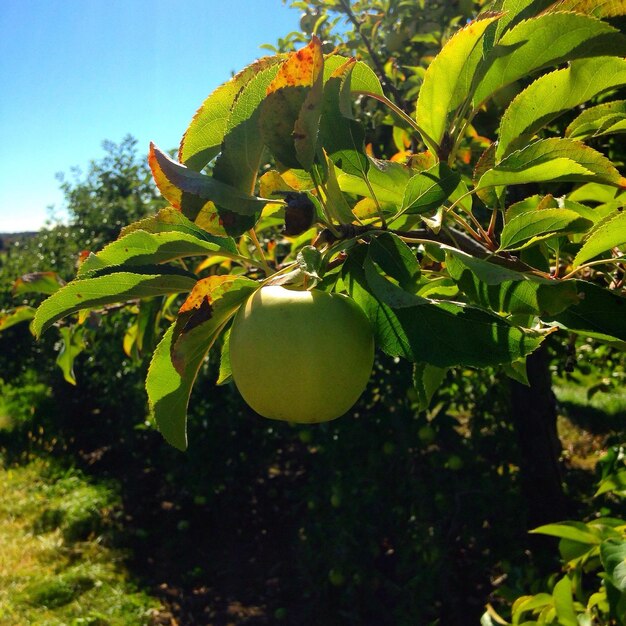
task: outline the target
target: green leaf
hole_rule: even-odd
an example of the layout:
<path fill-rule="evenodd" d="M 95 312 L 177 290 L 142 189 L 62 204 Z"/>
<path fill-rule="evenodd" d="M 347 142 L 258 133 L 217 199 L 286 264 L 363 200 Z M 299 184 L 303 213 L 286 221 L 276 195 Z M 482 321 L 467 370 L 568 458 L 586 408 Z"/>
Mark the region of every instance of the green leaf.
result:
<path fill-rule="evenodd" d="M 442 246 L 446 253 L 446 266 L 450 275 L 470 301 L 490 310 L 501 313 L 539 315 L 559 313 L 571 305 L 578 302 L 578 294 L 574 281 L 553 281 L 515 271 L 474 257 L 456 249 Z"/>
<path fill-rule="evenodd" d="M 538 347 L 543 338 L 541 334 L 513 326 L 500 317 L 475 308 L 449 302 L 430 301 L 405 291 L 380 274 L 362 245 L 351 252 L 343 267 L 343 280 L 349 293 L 368 315 L 374 329 L 377 345 L 391 356 L 400 356 L 415 362 L 426 363 L 439 367 L 461 365 L 481 367 L 510 361 L 521 358 Z"/>
<path fill-rule="evenodd" d="M 572 581 L 568 576 L 564 576 L 561 580 L 557 582 L 553 590 L 554 605 L 558 622 L 560 626 L 579 626 L 574 605 L 572 586 Z"/>
<path fill-rule="evenodd" d="M 234 103 L 227 120 L 225 136 L 222 142 L 220 153 L 216 159 L 212 173 L 215 179 L 232 186 L 245 193 L 253 193 L 265 146 L 259 127 L 261 111 L 265 101 L 267 89 L 275 78 L 279 68 L 276 63 L 262 69 L 245 85 Z M 225 206 L 218 202 L 221 207 Z"/>
<path fill-rule="evenodd" d="M 349 67 L 349 71 L 342 75 L 346 78 L 342 83 L 342 113 L 347 117 L 351 117 L 351 112 L 347 107 L 346 92 L 348 89 L 351 94 L 370 93 L 375 95 L 384 96 L 384 92 L 379 79 L 375 72 L 368 65 L 362 61 L 356 61 L 352 58 L 333 54 L 326 57 L 324 61 L 324 81 L 325 83 L 334 75 L 337 70 L 343 66 Z"/>
<path fill-rule="evenodd" d="M 422 411 L 428 409 L 435 393 L 443 381 L 449 368 L 444 368 L 436 367 L 426 363 L 415 363 L 413 370 L 413 384 L 417 393 L 418 403 L 418 410 Z"/>
<path fill-rule="evenodd" d="M 54 294 L 61 286 L 65 285 L 65 281 L 55 272 L 47 271 L 49 272 L 36 272 L 26 274 L 14 281 L 12 289 L 13 296 L 27 293 Z"/>
<path fill-rule="evenodd" d="M 6 330 L 12 326 L 22 322 L 33 320 L 36 309 L 30 306 L 20 306 L 8 311 L 4 311 L 0 312 L 0 331 Z"/>
<path fill-rule="evenodd" d="M 334 164 L 345 173 L 365 180 L 370 163 L 366 155 L 364 142 L 365 134 L 361 124 L 345 117 L 341 109 L 341 88 L 344 80 L 354 66 L 354 60 L 348 60 L 334 71 L 327 81 L 325 87 L 319 133 L 319 142 Z"/>
<path fill-rule="evenodd" d="M 500 250 L 518 250 L 528 247 L 553 236 L 584 232 L 592 226 L 592 222 L 581 217 L 577 212 L 566 209 L 542 209 L 521 214 L 507 222 L 502 231 L 501 236 Z"/>
<path fill-rule="evenodd" d="M 232 371 L 230 361 L 230 327 L 222 334 L 222 344 L 220 354 L 220 361 L 218 377 L 216 384 L 219 385 L 224 385 L 230 383 L 232 380 Z"/>
<path fill-rule="evenodd" d="M 593 137 L 605 135 L 620 132 L 626 132 L 626 100 L 619 100 L 601 104 L 587 109 L 570 123 L 565 132 L 566 137 L 579 140 L 583 140 Z"/>
<path fill-rule="evenodd" d="M 573 261 L 573 267 L 576 268 L 599 255 L 609 251 L 613 248 L 619 246 L 626 244 L 626 212 L 622 211 L 617 213 L 613 216 L 602 223 L 591 231 Z"/>
<path fill-rule="evenodd" d="M 213 93 L 209 95 L 198 110 L 183 137 L 179 151 L 179 160 L 192 170 L 201 171 L 218 153 L 227 131 L 232 125 L 230 118 L 231 111 L 244 89 L 253 78 L 268 68 L 276 65 L 284 60 L 284 54 L 260 59 L 237 74 L 231 80 L 217 88 Z"/>
<path fill-rule="evenodd" d="M 207 235 L 202 239 L 190 234 L 179 232 L 166 232 L 152 233 L 140 230 L 136 230 L 107 245 L 99 252 L 88 257 L 79 268 L 78 277 L 85 276 L 88 272 L 104 267 L 124 264 L 129 265 L 136 265 L 157 264 L 185 257 L 212 254 L 233 258 L 239 256 L 234 241 L 230 238 L 224 238 Z"/>
<path fill-rule="evenodd" d="M 486 28 L 500 16 L 496 15 L 475 20 L 453 35 L 428 67 L 418 96 L 416 116 L 420 127 L 438 147 L 442 142 L 448 123 L 448 118 L 470 95 L 476 69 L 481 59 L 482 50 L 479 44 Z"/>
<path fill-rule="evenodd" d="M 72 281 L 44 301 L 37 310 L 32 326 L 34 334 L 38 337 L 55 322 L 77 311 L 126 301 L 130 299 L 190 291 L 197 281 L 188 274 L 158 273 L 158 269 L 153 274 L 138 273 L 142 268 L 135 268 L 135 272 L 122 272 L 116 271 L 103 276 Z"/>
<path fill-rule="evenodd" d="M 488 28 L 485 34 L 483 48 L 485 54 L 498 42 L 504 33 L 521 21 L 534 16 L 554 3 L 554 0 L 496 0 L 490 8 L 490 10 L 502 13 L 502 17 Z"/>
<path fill-rule="evenodd" d="M 144 218 L 122 228 L 120 238 L 132 232 L 139 230 L 145 231 L 150 233 L 173 232 L 179 232 L 194 236 L 207 241 L 214 241 L 215 237 L 197 225 L 186 217 L 178 210 L 171 206 L 159 210 L 155 215 Z M 217 239 L 222 241 L 222 238 Z"/>
<path fill-rule="evenodd" d="M 368 255 L 372 262 L 382 270 L 386 275 L 391 276 L 404 291 L 415 293 L 420 286 L 421 267 L 414 251 L 396 235 L 391 233 L 383 233 L 372 239 L 368 251 Z"/>
<path fill-rule="evenodd" d="M 505 155 L 522 146 L 540 129 L 544 127 L 561 114 L 571 110 L 606 90 L 626 85 L 626 60 L 613 57 L 599 57 L 574 61 L 566 68 L 544 75 L 515 97 L 503 115 L 500 125 L 496 158 L 499 162 Z"/>
<path fill-rule="evenodd" d="M 413 175 L 413 171 L 408 167 L 400 163 L 389 161 L 367 158 L 368 163 L 372 165 L 366 175 L 359 177 L 351 175 L 343 171 L 337 176 L 341 191 L 374 199 L 381 203 L 387 203 L 399 208 L 404 200 L 404 194 L 406 187 Z"/>
<path fill-rule="evenodd" d="M 444 163 L 439 163 L 434 166 L 417 174 L 410 179 L 405 189 L 402 204 L 402 210 L 411 213 L 424 213 L 440 207 L 453 193 L 461 181 L 459 174 L 451 169 Z"/>
<path fill-rule="evenodd" d="M 580 299 L 579 303 L 571 306 L 563 312 L 551 318 L 546 316 L 544 321 L 554 321 L 571 331 L 601 339 L 606 341 L 617 340 L 626 341 L 626 298 L 614 292 L 589 282 L 576 279 L 575 283 Z"/>
<path fill-rule="evenodd" d="M 622 540 L 608 539 L 601 544 L 600 549 L 600 555 L 603 566 L 607 573 L 613 585 L 622 593 L 626 592 L 626 541 Z"/>
<path fill-rule="evenodd" d="M 601 539 L 599 535 L 585 523 L 581 522 L 570 521 L 543 525 L 530 531 L 530 533 L 547 535 L 569 540 L 588 545 L 600 545 Z"/>
<path fill-rule="evenodd" d="M 574 13 L 545 13 L 536 17 L 521 22 L 504 34 L 500 40 L 489 52 L 479 70 L 481 74 L 473 98 L 474 109 L 478 109 L 483 102 L 497 90 L 517 80 L 546 67 L 555 66 L 577 58 L 588 58 L 598 56 L 626 55 L 626 38 L 616 29 L 606 23 L 591 17 Z"/>
<path fill-rule="evenodd" d="M 189 397 L 199 369 L 207 353 L 225 325 L 241 304 L 259 285 L 253 281 L 235 276 L 212 276 L 199 281 L 181 309 L 178 318 L 170 327 L 157 347 L 152 359 L 146 380 L 150 409 L 160 431 L 168 443 L 181 450 L 187 448 L 186 420 Z"/>
<path fill-rule="evenodd" d="M 588 182 L 592 181 L 620 186 L 624 184 L 624 180 L 608 158 L 597 151 L 579 142 L 567 139 L 551 138 L 536 141 L 521 149 L 507 156 L 493 168 L 483 174 L 478 183 L 478 188 L 537 182 Z"/>
<path fill-rule="evenodd" d="M 73 385 L 77 385 L 73 367 L 75 358 L 84 350 L 85 346 L 83 337 L 84 329 L 80 328 L 63 327 L 59 329 L 62 341 L 61 349 L 56 360 L 56 364 L 61 368 L 65 381 Z"/>
<path fill-rule="evenodd" d="M 601 481 L 595 494 L 594 497 L 605 493 L 614 492 L 622 497 L 626 497 L 626 469 L 610 475 Z"/>

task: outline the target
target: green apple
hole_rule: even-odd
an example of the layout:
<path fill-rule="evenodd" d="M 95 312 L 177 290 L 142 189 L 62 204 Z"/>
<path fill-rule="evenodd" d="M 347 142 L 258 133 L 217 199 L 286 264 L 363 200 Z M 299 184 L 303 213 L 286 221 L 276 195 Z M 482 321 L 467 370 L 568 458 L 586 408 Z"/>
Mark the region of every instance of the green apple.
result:
<path fill-rule="evenodd" d="M 230 361 L 233 379 L 244 400 L 259 414 L 268 418 L 300 423 L 315 423 L 328 421 L 343 415 L 354 405 L 365 388 L 372 370 L 374 355 L 374 341 L 369 321 L 355 302 L 346 296 L 314 290 L 308 291 L 275 286 L 266 286 L 257 290 L 240 309 L 235 317 L 230 335 Z"/>

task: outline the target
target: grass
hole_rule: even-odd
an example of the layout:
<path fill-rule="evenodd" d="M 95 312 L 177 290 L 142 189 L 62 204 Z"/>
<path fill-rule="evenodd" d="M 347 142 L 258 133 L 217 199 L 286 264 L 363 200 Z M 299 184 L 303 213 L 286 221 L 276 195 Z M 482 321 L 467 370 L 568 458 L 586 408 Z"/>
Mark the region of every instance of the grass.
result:
<path fill-rule="evenodd" d="M 153 624 L 161 608 L 158 601 L 135 587 L 124 567 L 124 553 L 108 544 L 116 526 L 117 494 L 109 485 L 92 483 L 75 470 L 63 470 L 51 460 L 37 458 L 22 466 L 4 467 L 0 459 L 0 588 L 0 626 L 136 626 Z"/>

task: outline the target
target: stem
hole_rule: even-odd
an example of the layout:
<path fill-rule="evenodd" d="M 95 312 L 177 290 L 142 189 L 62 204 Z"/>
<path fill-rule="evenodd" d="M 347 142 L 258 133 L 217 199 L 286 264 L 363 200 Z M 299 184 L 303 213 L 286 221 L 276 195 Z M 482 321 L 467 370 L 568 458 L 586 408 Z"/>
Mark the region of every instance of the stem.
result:
<path fill-rule="evenodd" d="M 369 40 L 362 32 L 360 23 L 354 14 L 351 7 L 349 0 L 339 0 L 339 4 L 350 21 L 353 25 L 358 35 L 363 42 L 377 71 L 379 79 L 383 85 L 393 96 L 399 104 L 403 102 L 399 92 L 396 87 L 387 80 L 384 67 Z"/>
<path fill-rule="evenodd" d="M 420 125 L 404 111 L 383 95 L 376 94 L 368 91 L 355 91 L 354 93 L 372 98 L 386 105 L 404 121 L 416 131 L 420 134 L 424 142 L 428 148 L 434 155 L 438 155 L 438 144 L 419 126 Z"/>
<path fill-rule="evenodd" d="M 272 270 L 268 263 L 261 245 L 256 234 L 256 232 L 253 227 L 249 232 L 249 235 L 252 241 L 260 256 L 261 267 L 267 276 L 269 276 L 272 274 Z"/>
<path fill-rule="evenodd" d="M 576 274 L 582 270 L 586 269 L 593 266 L 608 263 L 626 263 L 626 256 L 616 257 L 617 258 L 599 260 L 586 263 L 580 266 L 566 275 L 562 277 L 562 280 L 568 279 Z"/>

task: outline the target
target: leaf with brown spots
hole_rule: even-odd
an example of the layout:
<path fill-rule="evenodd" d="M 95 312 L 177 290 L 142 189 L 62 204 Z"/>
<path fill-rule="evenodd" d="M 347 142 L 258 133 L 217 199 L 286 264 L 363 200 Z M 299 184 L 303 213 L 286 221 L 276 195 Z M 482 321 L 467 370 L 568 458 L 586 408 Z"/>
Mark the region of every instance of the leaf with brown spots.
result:
<path fill-rule="evenodd" d="M 267 88 L 266 97 L 260 117 L 260 129 L 264 141 L 280 164 L 287 168 L 310 168 L 315 154 L 323 88 L 323 57 L 320 40 L 314 36 L 308 46 L 292 54 L 281 66 L 276 76 Z"/>
<path fill-rule="evenodd" d="M 172 324 L 157 347 L 152 359 L 146 381 L 146 386 L 151 412 L 164 438 L 172 445 L 183 451 L 187 446 L 186 425 L 187 407 L 191 390 L 199 369 L 206 355 L 228 321 L 247 297 L 258 287 L 258 283 L 239 276 L 213 276 L 197 282 L 185 303 L 181 307 L 178 319 Z"/>

